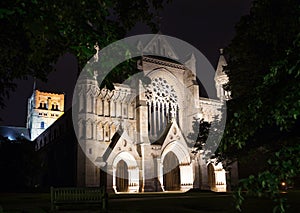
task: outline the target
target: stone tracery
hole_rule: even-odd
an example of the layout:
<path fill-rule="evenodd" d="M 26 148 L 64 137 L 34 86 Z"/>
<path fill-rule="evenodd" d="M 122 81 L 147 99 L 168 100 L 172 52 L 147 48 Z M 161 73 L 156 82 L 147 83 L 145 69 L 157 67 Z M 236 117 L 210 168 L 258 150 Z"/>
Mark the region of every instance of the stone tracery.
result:
<path fill-rule="evenodd" d="M 178 98 L 173 87 L 167 83 L 166 79 L 160 77 L 152 79 L 151 83 L 148 87 L 146 91 L 145 95 L 147 99 L 148 111 L 148 121 L 149 119 L 148 125 L 150 141 L 151 140 L 153 141 L 159 138 L 158 136 L 163 133 L 165 126 L 173 120 L 177 118 L 178 110 Z"/>

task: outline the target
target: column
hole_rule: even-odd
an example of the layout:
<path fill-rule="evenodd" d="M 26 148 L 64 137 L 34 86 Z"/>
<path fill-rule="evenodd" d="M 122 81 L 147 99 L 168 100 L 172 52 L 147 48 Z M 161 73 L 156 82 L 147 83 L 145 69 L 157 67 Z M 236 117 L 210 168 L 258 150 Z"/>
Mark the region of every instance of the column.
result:
<path fill-rule="evenodd" d="M 157 135 L 156 123 L 157 119 L 156 110 L 156 104 L 157 104 L 154 100 L 153 105 L 153 119 L 152 117 L 153 121 L 153 135 L 155 139 Z"/>
<path fill-rule="evenodd" d="M 192 169 L 190 164 L 184 164 L 179 166 L 180 168 L 180 175 L 181 185 L 181 189 L 182 191 L 186 191 L 193 187 L 193 174 Z"/>
<path fill-rule="evenodd" d="M 108 100 L 104 100 L 104 116 L 109 116 L 110 112 L 109 113 L 110 106 L 110 102 Z"/>
<path fill-rule="evenodd" d="M 117 192 L 116 187 L 116 169 L 117 168 L 113 167 L 113 178 L 112 182 L 113 182 L 112 186 L 115 193 Z"/>
<path fill-rule="evenodd" d="M 96 97 L 93 96 L 92 99 L 92 114 L 96 114 L 96 99 L 95 101 Z"/>
<path fill-rule="evenodd" d="M 116 101 L 116 105 L 115 109 L 116 113 L 116 117 L 120 117 L 120 102 L 118 101 Z"/>
<path fill-rule="evenodd" d="M 193 170 L 193 180 L 194 178 L 193 184 L 193 188 L 195 188 L 199 189 L 200 187 L 201 180 L 201 176 L 199 166 L 198 159 L 196 156 L 195 159 L 192 160 Z"/>
<path fill-rule="evenodd" d="M 143 168 L 142 175 L 143 183 L 142 192 L 151 192 L 155 191 L 155 187 L 156 189 L 154 182 L 155 173 L 154 160 L 152 155 L 151 154 L 151 145 L 148 143 L 143 143 L 142 145 L 141 143 L 142 161 L 142 170 Z"/>
<path fill-rule="evenodd" d="M 98 111 L 98 115 L 103 115 L 103 111 L 104 105 L 103 99 L 99 99 L 99 106 L 97 107 L 99 107 Z"/>
<path fill-rule="evenodd" d="M 156 157 L 158 158 L 156 158 L 156 162 L 157 178 L 157 184 L 156 188 L 157 190 L 155 191 L 164 191 L 163 184 L 163 167 L 162 167 L 163 165 L 161 163 L 161 158 Z"/>
<path fill-rule="evenodd" d="M 203 150 L 200 150 L 198 154 L 197 153 L 199 161 L 199 165 L 201 172 L 201 189 L 204 190 L 209 190 L 210 188 L 208 184 L 208 176 L 207 172 L 206 157 L 205 159 Z"/>
<path fill-rule="evenodd" d="M 152 129 L 151 131 L 152 125 L 151 127 L 152 123 L 151 125 L 152 120 L 151 109 L 151 103 L 150 100 L 147 104 L 148 108 L 148 120 L 149 118 L 148 125 L 149 134 L 151 137 L 152 133 L 151 135 L 152 131 L 151 133 Z"/>
<path fill-rule="evenodd" d="M 128 103 L 125 102 L 123 106 L 123 118 L 128 118 Z"/>
<path fill-rule="evenodd" d="M 110 113 L 111 117 L 115 117 L 116 115 L 116 102 L 115 101 L 111 101 L 110 104 L 111 105 L 110 110 L 111 112 Z"/>
<path fill-rule="evenodd" d="M 161 107 L 162 113 L 161 112 L 162 115 L 162 126 L 164 130 L 165 126 L 165 103 L 162 103 L 162 109 Z"/>
<path fill-rule="evenodd" d="M 92 125 L 93 129 L 93 134 L 92 132 L 93 136 L 92 139 L 97 140 L 97 123 L 95 122 L 94 121 Z"/>
<path fill-rule="evenodd" d="M 157 134 L 160 134 L 161 132 L 161 122 L 160 124 L 161 120 L 161 110 L 160 112 L 161 109 L 160 104 L 162 103 L 158 102 L 157 105 Z"/>
<path fill-rule="evenodd" d="M 111 165 L 108 165 L 107 168 L 107 174 L 106 172 L 107 178 L 107 182 L 106 186 L 108 194 L 109 193 L 113 193 L 114 191 L 113 185 L 114 187 L 115 185 L 114 186 L 114 181 L 115 181 L 113 177 L 114 177 L 113 174 L 113 169 Z"/>

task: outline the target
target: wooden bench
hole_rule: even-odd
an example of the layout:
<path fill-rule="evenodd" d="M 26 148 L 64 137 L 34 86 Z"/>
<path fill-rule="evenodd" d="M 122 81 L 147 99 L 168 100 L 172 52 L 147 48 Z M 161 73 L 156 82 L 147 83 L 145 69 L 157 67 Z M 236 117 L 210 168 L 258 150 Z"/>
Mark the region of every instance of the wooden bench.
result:
<path fill-rule="evenodd" d="M 63 206 L 78 205 L 82 204 L 91 205 L 95 205 L 100 206 L 101 209 L 105 211 L 107 206 L 107 195 L 105 191 L 104 187 L 99 187 L 77 188 L 57 188 L 51 187 L 51 212 L 55 211 L 58 207 Z"/>

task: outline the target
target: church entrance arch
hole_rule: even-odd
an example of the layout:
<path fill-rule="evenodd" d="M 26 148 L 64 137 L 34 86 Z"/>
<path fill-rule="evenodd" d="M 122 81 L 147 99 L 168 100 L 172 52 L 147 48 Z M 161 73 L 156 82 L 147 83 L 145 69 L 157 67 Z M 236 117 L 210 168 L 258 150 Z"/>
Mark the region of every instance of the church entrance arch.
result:
<path fill-rule="evenodd" d="M 116 190 L 119 192 L 127 192 L 128 190 L 128 167 L 125 161 L 124 160 L 120 160 L 117 165 L 116 172 Z"/>
<path fill-rule="evenodd" d="M 180 173 L 179 162 L 176 156 L 173 152 L 169 152 L 165 157 L 163 163 L 163 172 L 164 176 L 163 179 L 164 189 L 167 191 L 175 191 L 180 190 L 181 183 L 180 178 Z"/>
<path fill-rule="evenodd" d="M 168 144 L 164 147 L 161 157 L 161 173 L 164 174 L 159 177 L 160 181 L 163 185 L 163 190 L 167 191 L 175 190 L 186 191 L 193 187 L 193 174 L 190 157 L 189 153 L 187 149 L 183 144 L 178 141 L 173 141 Z"/>
<path fill-rule="evenodd" d="M 134 157 L 129 153 L 124 151 L 125 152 L 121 152 L 114 158 L 113 163 L 113 189 L 117 192 L 138 192 L 139 188 L 139 169 L 136 161 Z"/>

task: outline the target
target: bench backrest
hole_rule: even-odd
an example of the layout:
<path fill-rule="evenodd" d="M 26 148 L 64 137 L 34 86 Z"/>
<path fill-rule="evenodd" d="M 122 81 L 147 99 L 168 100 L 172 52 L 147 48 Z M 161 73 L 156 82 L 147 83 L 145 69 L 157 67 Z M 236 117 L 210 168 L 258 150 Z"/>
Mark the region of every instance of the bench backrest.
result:
<path fill-rule="evenodd" d="M 98 187 L 78 188 L 57 188 L 51 187 L 51 200 L 54 201 L 100 201 L 104 198 L 105 194 L 105 191 L 103 187 L 102 188 Z"/>

